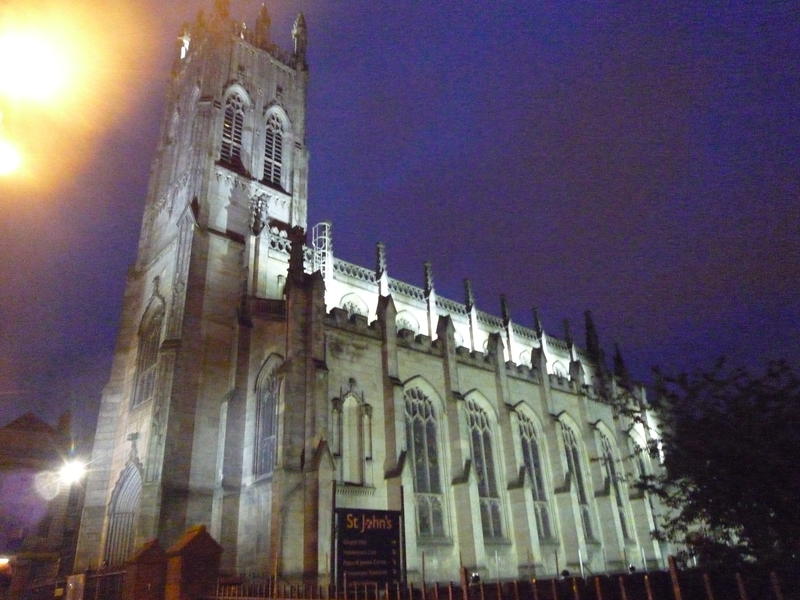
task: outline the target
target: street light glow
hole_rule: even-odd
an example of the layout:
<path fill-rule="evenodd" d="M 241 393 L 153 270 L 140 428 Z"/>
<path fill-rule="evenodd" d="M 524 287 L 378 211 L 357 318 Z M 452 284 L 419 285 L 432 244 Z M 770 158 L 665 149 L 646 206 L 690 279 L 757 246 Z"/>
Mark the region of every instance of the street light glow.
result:
<path fill-rule="evenodd" d="M 63 483 L 70 485 L 77 482 L 82 479 L 86 472 L 86 465 L 82 462 L 74 459 L 66 462 L 64 464 L 59 471 L 59 480 Z"/>
<path fill-rule="evenodd" d="M 72 52 L 69 44 L 56 38 L 54 34 L 40 31 L 12 30 L 0 33 L 0 56 L 6 57 L 0 64 L 0 94 L 11 99 L 44 102 L 55 99 L 65 88 L 72 74 L 74 62 L 71 57 Z"/>
<path fill-rule="evenodd" d="M 80 173 L 81 166 L 92 157 L 102 136 L 144 96 L 154 60 L 156 17 L 140 3 L 123 0 L 107 0 L 99 4 L 93 0 L 0 0 L 0 139 L 7 140 L 0 149 L 0 183 L 12 190 L 22 192 L 30 187 L 45 193 Z M 29 206 L 32 197 L 25 197 L 23 206 Z M 44 198 L 45 194 L 34 194 L 34 198 Z"/>
<path fill-rule="evenodd" d="M 22 161 L 21 155 L 17 148 L 9 141 L 4 139 L 0 139 L 0 177 L 10 175 L 17 171 L 21 167 Z"/>

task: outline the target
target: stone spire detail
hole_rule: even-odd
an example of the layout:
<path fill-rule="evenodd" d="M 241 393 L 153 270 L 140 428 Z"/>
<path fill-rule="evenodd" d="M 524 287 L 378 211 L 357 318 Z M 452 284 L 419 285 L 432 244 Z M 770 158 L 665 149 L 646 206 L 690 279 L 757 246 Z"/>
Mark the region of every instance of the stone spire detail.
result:
<path fill-rule="evenodd" d="M 540 317 L 538 307 L 533 307 L 532 311 L 534 324 L 534 330 L 539 341 L 541 342 L 543 338 L 544 333 L 542 323 Z"/>
<path fill-rule="evenodd" d="M 614 374 L 623 386 L 630 387 L 631 383 L 631 380 L 629 372 L 625 364 L 618 344 L 614 342 L 614 355 L 613 360 L 614 370 Z"/>
<path fill-rule="evenodd" d="M 468 312 L 472 310 L 475 306 L 475 298 L 471 281 L 470 279 L 464 278 L 465 300 L 465 305 Z"/>
<path fill-rule="evenodd" d="M 434 282 L 432 270 L 432 265 L 430 261 L 426 261 L 423 266 L 424 268 L 424 293 L 427 299 L 434 294 Z"/>
<path fill-rule="evenodd" d="M 230 14 L 230 4 L 229 0 L 215 0 L 214 5 L 214 16 L 223 19 L 228 19 Z"/>
<path fill-rule="evenodd" d="M 385 244 L 379 241 L 376 245 L 376 263 L 375 276 L 378 283 L 379 291 L 379 295 L 384 296 L 390 294 Z"/>
<path fill-rule="evenodd" d="M 574 341 L 570 324 L 569 319 L 564 319 L 563 322 L 565 341 L 570 351 L 571 356 L 571 360 L 575 360 L 574 351 Z"/>
<path fill-rule="evenodd" d="M 547 342 L 540 317 L 538 308 L 534 306 L 532 310 L 535 334 L 539 342 L 539 347 L 532 347 L 531 356 L 531 367 L 540 371 L 543 382 L 547 383 Z"/>
<path fill-rule="evenodd" d="M 300 64 L 304 65 L 305 63 L 308 40 L 307 28 L 305 19 L 303 14 L 301 11 L 296 18 L 292 30 L 292 35 L 294 42 L 294 54 Z"/>
<path fill-rule="evenodd" d="M 256 21 L 255 32 L 255 36 L 256 44 L 261 47 L 267 47 L 270 43 L 270 37 L 271 17 L 265 4 L 262 4 Z"/>
<path fill-rule="evenodd" d="M 502 319 L 505 326 L 508 327 L 510 320 L 510 314 L 507 299 L 505 294 L 500 294 L 501 314 Z"/>
<path fill-rule="evenodd" d="M 438 323 L 438 313 L 431 262 L 427 260 L 424 264 L 424 293 L 426 300 L 427 307 L 428 329 L 428 335 L 433 339 Z"/>
<path fill-rule="evenodd" d="M 600 371 L 605 371 L 605 361 L 604 354 L 599 342 L 599 337 L 593 319 L 591 311 L 587 310 L 584 314 L 585 318 L 586 350 L 588 355 L 592 361 L 596 363 L 597 366 Z"/>

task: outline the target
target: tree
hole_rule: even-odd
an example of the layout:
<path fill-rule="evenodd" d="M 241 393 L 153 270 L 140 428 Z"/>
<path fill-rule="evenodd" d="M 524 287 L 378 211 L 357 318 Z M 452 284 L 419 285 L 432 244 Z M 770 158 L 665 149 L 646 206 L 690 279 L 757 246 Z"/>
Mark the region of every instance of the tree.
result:
<path fill-rule="evenodd" d="M 657 394 L 652 407 L 660 420 L 660 442 L 653 444 L 649 451 L 664 457 L 664 469 L 658 474 L 643 478 L 640 487 L 659 497 L 668 510 L 661 523 L 659 533 L 664 539 L 684 546 L 706 566 L 729 566 L 737 562 L 755 562 L 774 567 L 797 567 L 800 556 L 800 380 L 785 362 L 770 362 L 763 374 L 755 376 L 743 369 L 730 369 L 720 360 L 711 371 L 669 377 L 658 372 Z"/>

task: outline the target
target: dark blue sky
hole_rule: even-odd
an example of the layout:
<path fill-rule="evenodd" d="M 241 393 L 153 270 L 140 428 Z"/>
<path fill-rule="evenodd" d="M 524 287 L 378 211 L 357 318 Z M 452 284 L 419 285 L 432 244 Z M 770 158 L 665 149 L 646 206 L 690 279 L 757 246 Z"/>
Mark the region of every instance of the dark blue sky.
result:
<path fill-rule="evenodd" d="M 387 243 L 390 275 L 421 285 L 423 260 L 432 260 L 438 293 L 462 301 L 462 278 L 472 278 L 480 309 L 499 313 L 499 293 L 507 294 L 514 319 L 529 326 L 531 306 L 539 305 L 546 330 L 561 336 L 565 317 L 582 340 L 583 311 L 591 308 L 607 353 L 617 340 L 634 375 L 647 381 L 652 364 L 672 371 L 709 366 L 722 354 L 738 365 L 757 367 L 770 358 L 800 360 L 800 8 L 793 2 L 570 3 L 392 2 L 272 2 L 273 36 L 288 48 L 293 15 L 302 8 L 308 18 L 311 77 L 308 141 L 311 153 L 310 222 L 333 221 L 335 255 L 371 267 L 377 240 Z M 91 134 L 92 158 L 33 202 L 23 190 L 0 190 L 7 199 L 0 228 L 0 423 L 30 408 L 49 418 L 73 404 L 84 422 L 92 418 L 110 366 L 126 271 L 135 253 L 149 164 L 156 142 L 174 40 L 182 21 L 191 20 L 203 1 L 174 2 L 166 12 L 159 1 L 149 0 L 156 18 L 135 34 L 158 49 L 153 60 L 145 51 L 133 62 L 127 82 L 133 100 L 118 121 Z M 233 13 L 252 23 L 258 3 L 233 2 Z"/>

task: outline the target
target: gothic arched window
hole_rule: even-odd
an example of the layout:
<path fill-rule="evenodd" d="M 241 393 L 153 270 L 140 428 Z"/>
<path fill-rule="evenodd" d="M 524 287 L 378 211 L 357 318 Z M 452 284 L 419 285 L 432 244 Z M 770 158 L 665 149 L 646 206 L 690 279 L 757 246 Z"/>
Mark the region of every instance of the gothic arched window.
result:
<path fill-rule="evenodd" d="M 229 96 L 226 100 L 223 121 L 222 142 L 220 156 L 221 161 L 231 164 L 235 164 L 241 161 L 242 136 L 244 121 L 244 103 L 240 96 L 234 93 Z"/>
<path fill-rule="evenodd" d="M 129 557 L 134 550 L 136 518 L 138 514 L 142 488 L 142 479 L 138 468 L 130 462 L 125 469 L 112 494 L 112 498 L 109 508 L 109 514 L 104 555 L 104 560 L 108 566 L 122 565 Z"/>
<path fill-rule="evenodd" d="M 341 416 L 342 440 L 341 444 L 342 464 L 342 482 L 361 485 L 363 482 L 362 467 L 363 463 L 361 414 L 362 414 L 361 406 L 357 398 L 353 395 L 348 395 L 342 403 Z"/>
<path fill-rule="evenodd" d="M 475 401 L 469 400 L 467 404 L 467 418 L 470 431 L 471 441 L 472 457 L 478 479 L 478 487 L 483 534 L 487 538 L 502 538 L 502 529 L 500 501 L 496 479 L 494 459 L 491 435 L 491 428 L 488 415 Z"/>
<path fill-rule="evenodd" d="M 536 521 L 540 539 L 549 539 L 553 537 L 548 507 L 548 501 L 546 492 L 543 465 L 535 428 L 533 422 L 527 417 L 519 414 L 519 427 L 523 457 L 525 466 L 532 483 L 532 492 Z"/>
<path fill-rule="evenodd" d="M 137 406 L 153 398 L 155 394 L 155 388 L 159 346 L 160 346 L 162 324 L 164 312 L 162 306 L 158 305 L 156 308 L 147 311 L 143 320 L 139 335 L 139 344 L 137 353 L 136 372 L 132 405 Z"/>
<path fill-rule="evenodd" d="M 405 412 L 407 444 L 407 450 L 412 468 L 418 521 L 418 529 L 421 536 L 444 536 L 444 516 L 437 439 L 437 421 L 431 400 L 419 388 L 415 387 L 405 391 Z"/>
<path fill-rule="evenodd" d="M 604 467 L 607 484 L 614 498 L 615 506 L 619 519 L 620 525 L 624 539 L 629 539 L 630 535 L 626 516 L 626 512 L 621 488 L 619 475 L 617 472 L 615 455 L 610 439 L 603 433 L 599 431 L 599 436 L 601 445 L 602 459 Z"/>
<path fill-rule="evenodd" d="M 264 171 L 263 180 L 272 185 L 278 187 L 282 187 L 281 182 L 281 177 L 283 165 L 283 140 L 284 130 L 283 123 L 279 116 L 273 112 L 268 118 L 266 124 L 264 154 Z"/>
<path fill-rule="evenodd" d="M 255 425 L 253 469 L 253 475 L 257 477 L 272 475 L 276 461 L 277 443 L 277 417 L 280 383 L 275 373 L 277 364 L 264 366 L 256 384 Z"/>
<path fill-rule="evenodd" d="M 342 299 L 340 305 L 342 309 L 346 311 L 349 318 L 355 315 L 368 316 L 368 309 L 366 303 L 354 293 L 348 293 Z"/>
<path fill-rule="evenodd" d="M 590 515 L 590 509 L 588 496 L 585 485 L 579 448 L 576 436 L 573 430 L 562 422 L 561 427 L 569 476 L 572 484 L 575 488 L 576 496 L 584 535 L 586 540 L 590 540 L 594 539 Z"/>

